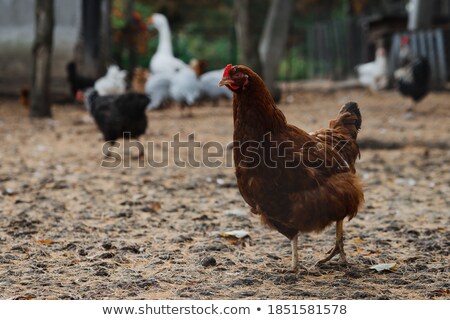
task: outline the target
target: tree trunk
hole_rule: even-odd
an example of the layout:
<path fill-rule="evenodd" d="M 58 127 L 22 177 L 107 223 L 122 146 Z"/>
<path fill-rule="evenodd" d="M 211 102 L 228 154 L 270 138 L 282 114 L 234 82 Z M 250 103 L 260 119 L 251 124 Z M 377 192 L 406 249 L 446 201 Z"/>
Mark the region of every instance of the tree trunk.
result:
<path fill-rule="evenodd" d="M 77 71 L 81 76 L 94 79 L 102 75 L 104 68 L 100 61 L 100 56 L 101 38 L 100 40 L 101 10 L 100 5 L 102 0 L 82 0 L 82 17 L 79 40 L 76 46 L 76 57 Z"/>
<path fill-rule="evenodd" d="M 136 35 L 132 33 L 135 31 L 133 27 L 135 23 L 133 19 L 134 4 L 134 0 L 127 0 L 126 3 L 126 11 L 125 9 L 127 20 L 126 34 L 127 33 L 126 37 L 127 41 L 128 60 L 127 73 L 127 79 L 130 84 L 133 73 L 133 71 L 137 64 L 137 59 L 136 44 L 133 40 Z"/>
<path fill-rule="evenodd" d="M 408 30 L 415 31 L 421 29 L 426 29 L 430 28 L 432 24 L 433 10 L 434 0 L 410 0 L 410 10 L 408 20 Z"/>
<path fill-rule="evenodd" d="M 50 85 L 51 67 L 51 60 L 53 41 L 54 13 L 54 4 L 53 0 L 36 0 L 35 12 L 36 16 L 35 38 L 33 46 L 32 86 L 31 89 L 31 100 L 30 117 L 51 117 Z"/>
<path fill-rule="evenodd" d="M 263 32 L 258 50 L 262 68 L 262 74 L 266 84 L 272 94 L 273 98 L 277 101 L 281 99 L 281 91 L 276 85 L 276 80 L 279 64 L 283 54 L 288 36 L 289 22 L 292 10 L 292 0 L 273 0 L 267 16 Z"/>
<path fill-rule="evenodd" d="M 256 73 L 261 74 L 261 64 L 257 50 L 259 41 L 260 31 L 260 26 L 256 8 L 260 5 L 260 1 L 254 0 L 234 0 L 234 5 L 235 25 L 237 40 L 239 48 L 239 63 L 246 65 L 253 69 Z"/>
<path fill-rule="evenodd" d="M 112 37 L 111 36 L 111 0 L 102 0 L 101 3 L 100 13 L 101 17 L 100 34 L 100 61 L 104 67 L 108 66 L 112 61 L 111 44 Z"/>

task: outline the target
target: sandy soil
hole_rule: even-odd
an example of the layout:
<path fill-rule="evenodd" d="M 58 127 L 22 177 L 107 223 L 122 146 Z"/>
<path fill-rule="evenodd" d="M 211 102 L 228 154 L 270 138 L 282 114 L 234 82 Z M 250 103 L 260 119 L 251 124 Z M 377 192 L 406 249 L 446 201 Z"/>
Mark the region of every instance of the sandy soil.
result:
<path fill-rule="evenodd" d="M 363 116 L 363 129 L 360 134 L 363 150 L 357 169 L 365 184 L 366 204 L 358 216 L 344 226 L 346 250 L 351 265 L 345 267 L 332 262 L 320 267 L 314 265 L 334 243 L 334 228 L 319 233 L 300 236 L 300 260 L 309 270 L 295 274 L 287 271 L 290 260 L 290 242 L 281 235 L 260 225 L 258 218 L 250 214 L 238 192 L 232 168 L 179 168 L 171 161 L 168 168 L 138 167 L 137 159 L 133 159 L 130 168 L 102 168 L 101 137 L 95 126 L 83 109 L 71 105 L 54 106 L 54 120 L 29 120 L 25 109 L 14 101 L 0 101 L 0 135 L 2 139 L 0 158 L 0 299 L 340 299 L 450 299 L 450 149 L 450 93 L 435 93 L 423 100 L 414 119 L 404 118 L 404 100 L 395 92 L 372 94 L 359 90 L 327 93 L 300 92 L 295 94 L 293 103 L 280 105 L 289 121 L 310 132 L 326 125 L 344 102 L 351 99 L 360 103 Z M 199 142 L 217 141 L 225 145 L 232 140 L 232 114 L 229 102 L 218 107 L 206 106 L 194 110 L 195 118 L 181 119 L 177 109 L 148 113 L 150 125 L 143 141 L 153 141 L 161 152 L 161 141 L 171 141 L 178 131 L 184 139 L 194 131 Z M 238 239 L 220 234 L 232 230 L 246 230 L 248 237 Z M 379 263 L 396 263 L 392 270 L 378 272 L 369 268 Z"/>

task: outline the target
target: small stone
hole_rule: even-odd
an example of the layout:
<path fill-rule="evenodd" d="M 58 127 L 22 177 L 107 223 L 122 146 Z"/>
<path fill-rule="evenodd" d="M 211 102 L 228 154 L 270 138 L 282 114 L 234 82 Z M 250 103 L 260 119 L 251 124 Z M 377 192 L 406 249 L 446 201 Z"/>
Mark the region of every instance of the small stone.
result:
<path fill-rule="evenodd" d="M 216 266 L 217 264 L 216 260 L 215 258 L 210 256 L 205 256 L 207 257 L 202 258 L 200 262 L 201 265 L 205 267 Z"/>
<path fill-rule="evenodd" d="M 150 278 L 148 279 L 144 279 L 137 283 L 137 284 L 140 288 L 144 288 L 145 289 L 152 286 L 156 286 L 158 285 L 158 281 L 154 278 Z"/>
<path fill-rule="evenodd" d="M 237 208 L 233 209 L 225 210 L 224 214 L 228 216 L 243 217 L 248 217 L 249 215 L 247 210 L 244 210 L 240 208 Z"/>
<path fill-rule="evenodd" d="M 114 254 L 110 252 L 106 252 L 106 253 L 101 254 L 96 257 L 96 258 L 103 259 L 109 259 L 114 257 Z"/>
<path fill-rule="evenodd" d="M 110 241 L 106 241 L 102 243 L 102 247 L 106 250 L 110 250 L 112 247 L 112 243 Z"/>
<path fill-rule="evenodd" d="M 95 274 L 95 276 L 108 276 L 110 275 L 109 272 L 105 269 L 102 268 L 98 270 Z"/>
<path fill-rule="evenodd" d="M 182 235 L 181 235 L 174 237 L 172 240 L 172 242 L 176 243 L 180 243 L 189 242 L 193 240 L 191 237 L 189 237 Z"/>
<path fill-rule="evenodd" d="M 12 196 L 12 195 L 16 195 L 17 193 L 14 189 L 8 188 L 7 188 L 3 191 L 3 195 Z"/>

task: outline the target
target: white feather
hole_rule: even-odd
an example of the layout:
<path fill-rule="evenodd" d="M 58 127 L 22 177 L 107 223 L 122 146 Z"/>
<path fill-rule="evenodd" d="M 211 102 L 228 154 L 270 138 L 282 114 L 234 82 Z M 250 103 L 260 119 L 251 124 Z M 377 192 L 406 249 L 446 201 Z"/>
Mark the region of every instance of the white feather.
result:
<path fill-rule="evenodd" d="M 194 104 L 198 100 L 200 96 L 200 83 L 194 71 L 190 68 L 186 68 L 180 70 L 173 75 L 171 79 L 170 90 L 169 90 L 171 98 L 179 103 L 184 103 L 190 105 Z"/>
<path fill-rule="evenodd" d="M 95 82 L 94 87 L 100 96 L 111 95 L 115 95 L 124 94 L 126 91 L 126 80 L 125 82 L 126 74 L 126 70 L 120 70 L 118 66 L 113 65 L 108 68 L 106 75 Z"/>
<path fill-rule="evenodd" d="M 375 61 L 359 65 L 355 68 L 358 74 L 358 79 L 361 84 L 365 87 L 367 87 L 375 91 L 387 88 L 388 82 L 388 75 L 387 60 L 385 54 L 384 48 L 378 48 L 376 53 L 376 57 Z"/>
<path fill-rule="evenodd" d="M 171 82 L 172 75 L 167 73 L 160 73 L 158 74 L 152 74 L 148 79 L 145 85 L 145 92 L 150 96 L 151 102 L 146 108 L 150 110 L 155 109 L 162 107 L 170 99 L 170 95 L 169 91 Z"/>
<path fill-rule="evenodd" d="M 232 98 L 233 94 L 231 91 L 224 86 L 219 88 L 218 83 L 222 78 L 224 70 L 220 69 L 221 70 L 215 70 L 207 72 L 200 76 L 201 95 L 203 98 L 212 99 L 214 100 L 223 97 L 230 99 Z"/>

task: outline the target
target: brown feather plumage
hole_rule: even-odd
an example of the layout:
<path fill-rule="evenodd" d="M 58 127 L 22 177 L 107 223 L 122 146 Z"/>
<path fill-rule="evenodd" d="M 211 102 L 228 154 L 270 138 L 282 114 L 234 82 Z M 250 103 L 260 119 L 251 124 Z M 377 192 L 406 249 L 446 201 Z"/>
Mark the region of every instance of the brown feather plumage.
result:
<path fill-rule="evenodd" d="M 364 199 L 361 183 L 355 173 L 355 161 L 359 154 L 356 138 L 361 125 L 361 117 L 357 103 L 349 103 L 343 106 L 336 119 L 330 121 L 330 127 L 310 134 L 292 125 L 288 124 L 284 115 L 274 102 L 262 79 L 246 66 L 235 66 L 230 71 L 223 83 L 234 91 L 233 107 L 234 125 L 234 159 L 238 187 L 244 199 L 250 206 L 253 213 L 260 215 L 263 223 L 292 239 L 300 232 L 320 231 L 332 223 L 355 216 Z"/>

